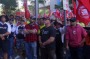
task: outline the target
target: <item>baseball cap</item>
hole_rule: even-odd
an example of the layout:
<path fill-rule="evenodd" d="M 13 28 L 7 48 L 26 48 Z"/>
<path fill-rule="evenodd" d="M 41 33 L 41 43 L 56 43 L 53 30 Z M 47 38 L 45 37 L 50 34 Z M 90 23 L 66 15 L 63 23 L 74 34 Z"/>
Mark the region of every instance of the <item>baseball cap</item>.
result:
<path fill-rule="evenodd" d="M 76 20 L 76 18 L 74 17 L 70 19 L 70 22 L 75 22 Z"/>

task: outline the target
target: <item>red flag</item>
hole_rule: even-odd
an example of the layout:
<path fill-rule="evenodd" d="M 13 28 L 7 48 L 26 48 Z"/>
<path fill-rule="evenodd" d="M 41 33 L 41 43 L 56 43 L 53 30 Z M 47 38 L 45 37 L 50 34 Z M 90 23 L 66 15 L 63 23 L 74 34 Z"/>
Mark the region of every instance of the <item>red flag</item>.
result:
<path fill-rule="evenodd" d="M 25 17 L 26 19 L 30 18 L 30 13 L 27 6 L 27 0 L 24 0 L 24 4 L 25 12 Z"/>
<path fill-rule="evenodd" d="M 84 5 L 86 9 L 90 12 L 90 0 L 80 0 L 80 2 Z"/>
<path fill-rule="evenodd" d="M 39 18 L 42 16 L 39 14 L 38 17 Z"/>
<path fill-rule="evenodd" d="M 51 11 L 49 7 L 49 12 L 48 17 L 52 16 L 51 15 Z"/>
<path fill-rule="evenodd" d="M 86 1 L 82 0 L 78 0 L 77 3 L 78 1 L 77 12 L 77 16 L 76 14 L 77 20 L 79 20 L 81 22 L 85 23 L 87 25 L 90 21 L 90 9 L 89 11 L 90 7 L 89 8 L 90 4 L 90 0 L 84 0 Z"/>
<path fill-rule="evenodd" d="M 73 10 L 68 10 L 67 12 L 66 10 L 66 15 L 67 19 L 69 19 L 73 17 L 74 17 L 74 15 L 72 11 Z"/>
<path fill-rule="evenodd" d="M 55 13 L 55 16 L 58 18 L 60 18 L 60 11 L 57 9 Z"/>
<path fill-rule="evenodd" d="M 44 13 L 43 17 L 47 18 L 47 15 Z"/>
<path fill-rule="evenodd" d="M 73 12 L 76 16 L 76 8 L 77 10 L 76 6 L 76 2 L 73 0 L 72 0 L 73 8 Z"/>

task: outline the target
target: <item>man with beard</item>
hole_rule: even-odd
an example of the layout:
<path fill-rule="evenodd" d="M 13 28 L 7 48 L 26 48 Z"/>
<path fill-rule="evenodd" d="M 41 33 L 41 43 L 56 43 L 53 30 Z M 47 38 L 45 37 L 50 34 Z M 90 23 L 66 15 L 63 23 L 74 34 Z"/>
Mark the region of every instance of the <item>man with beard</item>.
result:
<path fill-rule="evenodd" d="M 39 38 L 39 41 L 41 49 L 41 59 L 56 59 L 55 50 L 55 40 L 56 32 L 54 28 L 51 24 L 51 21 L 48 19 L 46 19 L 44 23 L 45 23 L 45 27 L 41 30 Z"/>
<path fill-rule="evenodd" d="M 72 59 L 83 59 L 83 47 L 85 40 L 85 38 L 87 34 L 84 28 L 77 24 L 76 19 L 75 17 L 74 17 L 70 19 L 70 26 L 67 27 L 66 36 L 66 48 L 69 49 L 70 49 L 70 51 Z"/>

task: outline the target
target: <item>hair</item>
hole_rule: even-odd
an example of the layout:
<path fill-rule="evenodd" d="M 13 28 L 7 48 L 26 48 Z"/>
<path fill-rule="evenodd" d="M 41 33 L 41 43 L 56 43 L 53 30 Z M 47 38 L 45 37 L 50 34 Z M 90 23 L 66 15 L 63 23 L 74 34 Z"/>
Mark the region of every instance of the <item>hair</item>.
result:
<path fill-rule="evenodd" d="M 15 16 L 11 14 L 10 17 L 13 16 L 13 17 Z"/>
<path fill-rule="evenodd" d="M 76 17 L 71 17 L 73 18 L 69 19 L 71 21 L 76 21 Z"/>
<path fill-rule="evenodd" d="M 52 21 L 48 18 L 46 18 L 45 21 L 48 20 L 49 20 L 51 24 Z"/>
<path fill-rule="evenodd" d="M 6 16 L 5 15 L 1 15 L 0 18 L 0 22 L 3 17 L 6 19 Z"/>
<path fill-rule="evenodd" d="M 15 16 L 15 19 L 21 19 L 20 16 Z"/>

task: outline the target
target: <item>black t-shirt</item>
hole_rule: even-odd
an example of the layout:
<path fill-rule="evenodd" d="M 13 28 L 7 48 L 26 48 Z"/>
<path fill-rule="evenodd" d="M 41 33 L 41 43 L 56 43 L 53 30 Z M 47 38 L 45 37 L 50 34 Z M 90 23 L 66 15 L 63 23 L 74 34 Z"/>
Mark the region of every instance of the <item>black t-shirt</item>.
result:
<path fill-rule="evenodd" d="M 60 29 L 56 29 L 56 35 L 55 39 L 56 43 L 56 47 L 57 47 L 61 48 L 63 45 L 61 38 L 61 34 L 59 30 Z"/>
<path fill-rule="evenodd" d="M 43 42 L 47 41 L 50 37 L 55 37 L 56 35 L 56 31 L 53 26 L 49 26 L 51 27 L 47 27 L 47 28 L 45 27 L 41 30 L 40 34 L 41 38 L 42 43 Z M 55 48 L 55 41 L 45 46 L 46 47 L 51 48 L 49 49 Z"/>
<path fill-rule="evenodd" d="M 14 32 L 11 31 L 11 35 L 10 33 L 9 38 L 15 37 L 14 36 Z M 13 27 L 13 24 L 10 24 L 12 30 Z"/>
<path fill-rule="evenodd" d="M 17 37 L 19 39 L 24 39 L 24 33 L 23 32 L 25 28 L 24 26 L 20 26 L 19 25 L 18 30 L 19 34 L 18 32 Z"/>

